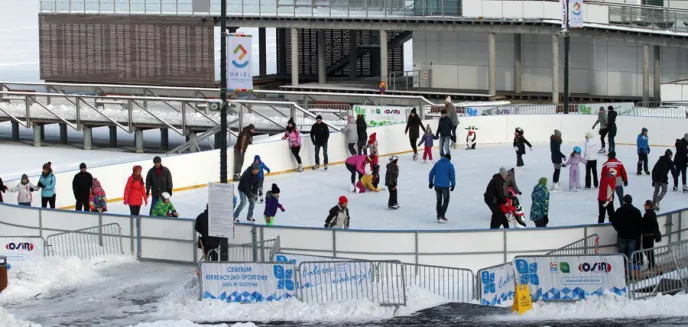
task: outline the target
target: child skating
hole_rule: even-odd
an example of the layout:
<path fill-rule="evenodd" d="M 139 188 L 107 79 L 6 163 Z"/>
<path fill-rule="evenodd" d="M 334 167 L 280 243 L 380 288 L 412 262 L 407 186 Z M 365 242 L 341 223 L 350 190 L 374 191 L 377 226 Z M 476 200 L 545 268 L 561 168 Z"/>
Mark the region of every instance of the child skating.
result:
<path fill-rule="evenodd" d="M 264 212 L 264 217 L 266 225 L 272 226 L 276 215 L 278 207 L 282 212 L 285 212 L 285 208 L 279 203 L 280 189 L 276 184 L 272 184 L 271 190 L 267 191 L 265 196 L 266 200 L 266 204 Z"/>
<path fill-rule="evenodd" d="M 399 209 L 399 206 L 397 196 L 397 183 L 399 175 L 398 158 L 397 156 L 392 156 L 389 160 L 387 167 L 385 183 L 388 189 L 389 193 L 388 205 L 388 209 L 393 210 Z"/>
<path fill-rule="evenodd" d="M 270 173 L 271 171 L 269 167 L 263 162 L 262 161 L 260 156 L 256 155 L 254 158 L 254 164 L 258 165 L 259 169 L 258 176 L 258 194 L 261 203 L 264 202 L 263 194 L 264 176 L 264 172 Z"/>
<path fill-rule="evenodd" d="M 433 160 L 432 155 L 432 149 L 434 145 L 434 141 L 440 138 L 434 135 L 431 128 L 429 124 L 425 127 L 425 133 L 418 144 L 418 146 L 424 143 L 423 161 L 423 165 L 428 163 L 427 159 L 429 158 L 430 162 L 434 161 Z"/>
<path fill-rule="evenodd" d="M 647 133 L 648 133 L 648 129 L 643 127 L 640 134 L 637 137 L 637 150 L 638 156 L 637 171 L 637 175 L 642 175 L 643 168 L 646 175 L 650 175 L 650 172 L 648 168 L 648 156 L 650 152 L 649 141 Z"/>
<path fill-rule="evenodd" d="M 517 167 L 521 167 L 525 165 L 523 161 L 522 156 L 526 154 L 525 145 L 529 145 L 528 146 L 532 152 L 532 146 L 524 136 L 524 130 L 518 126 L 515 130 L 513 144 L 515 152 L 516 150 L 517 160 Z"/>
<path fill-rule="evenodd" d="M 14 193 L 17 192 L 19 197 L 17 199 L 18 205 L 31 207 L 32 203 L 32 195 L 31 193 L 37 191 L 38 187 L 30 182 L 28 175 L 23 174 L 19 183 L 14 187 L 9 189 L 9 191 Z"/>
<path fill-rule="evenodd" d="M 372 133 L 369 138 L 367 145 L 364 147 L 369 151 L 370 159 L 370 168 L 372 172 L 373 166 L 378 164 L 378 154 L 379 146 L 376 137 L 376 133 Z"/>
<path fill-rule="evenodd" d="M 377 188 L 373 183 L 373 179 L 374 179 L 373 175 L 369 174 L 365 174 L 356 184 L 358 194 L 359 193 L 364 193 L 368 191 L 379 192 L 383 190 L 382 188 Z"/>
<path fill-rule="evenodd" d="M 507 173 L 507 176 L 504 183 L 504 189 L 507 201 L 504 205 L 502 209 L 506 215 L 509 220 L 514 220 L 520 225 L 524 227 L 526 226 L 524 218 L 524 213 L 519 201 L 518 196 L 522 194 L 520 190 L 517 185 L 515 177 L 515 171 L 512 167 Z"/>
<path fill-rule="evenodd" d="M 582 157 L 581 152 L 581 147 L 575 146 L 568 160 L 565 164 L 562 164 L 562 167 L 569 167 L 569 190 L 578 192 L 581 189 L 579 164 L 582 163 L 585 165 L 587 164 L 586 159 Z"/>
<path fill-rule="evenodd" d="M 107 212 L 107 200 L 105 192 L 102 187 L 98 179 L 94 178 L 92 183 L 93 185 L 90 193 L 89 202 L 89 207 L 91 212 Z"/>
<path fill-rule="evenodd" d="M 548 216 L 549 206 L 549 202 L 550 194 L 547 188 L 547 179 L 543 177 L 539 179 L 538 184 L 534 188 L 531 194 L 532 203 L 531 207 L 530 220 L 534 222 L 537 227 L 546 227 L 549 221 Z"/>

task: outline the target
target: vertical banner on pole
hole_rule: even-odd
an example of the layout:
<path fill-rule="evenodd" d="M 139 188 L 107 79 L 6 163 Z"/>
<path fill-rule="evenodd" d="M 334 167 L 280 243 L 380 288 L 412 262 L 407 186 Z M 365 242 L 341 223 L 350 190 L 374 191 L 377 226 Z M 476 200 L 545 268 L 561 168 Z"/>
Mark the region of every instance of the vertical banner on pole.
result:
<path fill-rule="evenodd" d="M 227 64 L 228 78 L 227 89 L 236 92 L 249 92 L 253 90 L 252 62 L 252 36 L 243 34 L 229 34 L 227 37 L 227 55 L 229 59 Z"/>
<path fill-rule="evenodd" d="M 570 0 L 569 5 L 569 28 L 583 28 L 583 0 Z"/>
<path fill-rule="evenodd" d="M 559 0 L 561 9 L 561 26 L 562 30 L 566 31 L 567 30 L 567 26 L 566 22 L 567 18 L 568 2 L 568 0 Z"/>

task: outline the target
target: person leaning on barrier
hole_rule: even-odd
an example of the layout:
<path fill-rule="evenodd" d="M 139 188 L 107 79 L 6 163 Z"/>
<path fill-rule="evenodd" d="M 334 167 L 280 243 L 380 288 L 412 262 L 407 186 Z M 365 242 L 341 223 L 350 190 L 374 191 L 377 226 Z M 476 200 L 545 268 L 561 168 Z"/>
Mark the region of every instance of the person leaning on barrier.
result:
<path fill-rule="evenodd" d="M 612 226 L 617 231 L 618 237 L 618 245 L 619 253 L 624 254 L 630 259 L 633 252 L 637 250 L 637 242 L 641 235 L 642 221 L 642 215 L 639 209 L 638 209 L 632 205 L 632 198 L 630 194 L 626 194 L 623 198 L 623 205 L 616 210 L 615 215 L 611 219 Z M 638 259 L 631 259 L 634 262 Z"/>
<path fill-rule="evenodd" d="M 248 148 L 252 143 L 252 134 L 255 133 L 255 128 L 253 124 L 249 124 L 248 126 L 244 127 L 237 137 L 237 141 L 234 147 L 234 180 L 237 181 L 241 178 L 242 167 L 244 162 L 245 155 Z"/>
<path fill-rule="evenodd" d="M 197 216 L 195 223 L 195 230 L 201 235 L 198 240 L 198 247 L 203 250 L 204 256 L 205 261 L 218 261 L 217 252 L 212 250 L 220 248 L 220 238 L 211 236 L 208 235 L 209 231 L 208 226 L 208 206 L 206 205 L 205 211 Z"/>

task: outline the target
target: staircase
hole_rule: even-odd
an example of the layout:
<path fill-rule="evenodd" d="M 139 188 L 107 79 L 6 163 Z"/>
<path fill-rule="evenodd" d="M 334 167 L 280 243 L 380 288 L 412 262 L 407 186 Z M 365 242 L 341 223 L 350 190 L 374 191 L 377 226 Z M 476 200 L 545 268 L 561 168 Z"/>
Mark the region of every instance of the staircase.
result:
<path fill-rule="evenodd" d="M 395 48 L 403 44 L 412 38 L 412 31 L 404 31 L 397 33 L 390 33 L 388 41 L 388 48 L 390 51 Z M 331 76 L 348 66 L 350 62 L 350 57 L 348 53 L 341 58 L 329 66 L 327 70 L 327 76 Z M 379 50 L 380 46 L 376 45 L 374 46 L 363 46 L 357 47 L 356 60 L 360 59 L 374 50 Z"/>

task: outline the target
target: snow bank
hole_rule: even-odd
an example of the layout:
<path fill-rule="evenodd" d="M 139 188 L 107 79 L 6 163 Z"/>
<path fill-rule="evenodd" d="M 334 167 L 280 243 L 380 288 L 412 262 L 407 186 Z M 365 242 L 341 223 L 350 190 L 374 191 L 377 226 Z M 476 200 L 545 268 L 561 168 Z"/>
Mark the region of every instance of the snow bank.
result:
<path fill-rule="evenodd" d="M 36 324 L 26 321 L 15 318 L 15 317 L 2 307 L 0 305 L 0 324 L 4 327 L 40 327 L 41 325 Z"/>
<path fill-rule="evenodd" d="M 99 270 L 121 264 L 136 261 L 135 257 L 127 256 L 111 256 L 87 260 L 82 260 L 72 257 L 68 258 L 60 257 L 47 257 L 25 262 L 19 267 L 9 270 L 8 287 L 0 295 L 0 304 L 32 298 L 44 293 L 78 285 L 92 283 L 100 279 Z"/>
<path fill-rule="evenodd" d="M 688 316 L 688 294 L 680 294 L 675 296 L 661 295 L 643 300 L 632 300 L 612 294 L 599 297 L 592 297 L 583 301 L 566 303 L 534 303 L 533 309 L 520 316 L 516 314 L 489 318 L 502 321 L 555 320 L 579 320 L 584 319 L 588 320 L 607 319 L 644 319 L 660 317 L 683 317 Z"/>
<path fill-rule="evenodd" d="M 204 324 L 205 325 L 200 325 L 187 320 L 181 320 L 175 321 L 168 320 L 164 321 L 160 321 L 143 323 L 136 324 L 129 327 L 197 327 L 206 326 L 229 327 L 256 327 L 256 325 L 252 323 L 237 323 L 230 326 L 226 324 L 210 325 Z"/>

